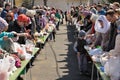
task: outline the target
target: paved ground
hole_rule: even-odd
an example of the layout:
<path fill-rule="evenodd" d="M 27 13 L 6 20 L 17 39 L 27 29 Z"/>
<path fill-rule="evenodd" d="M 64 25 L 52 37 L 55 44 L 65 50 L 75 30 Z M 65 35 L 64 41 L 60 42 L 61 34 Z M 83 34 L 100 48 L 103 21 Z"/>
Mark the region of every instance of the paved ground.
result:
<path fill-rule="evenodd" d="M 79 73 L 77 64 L 77 60 L 76 56 L 73 51 L 73 45 L 75 38 L 74 40 L 72 29 L 70 26 L 68 27 L 67 28 L 65 24 L 64 24 L 60 26 L 60 31 L 57 32 L 56 38 L 56 42 L 51 41 L 47 43 L 45 47 L 36 58 L 33 64 L 35 65 L 27 72 L 26 80 L 90 80 L 89 77 L 84 76 L 80 76 Z"/>

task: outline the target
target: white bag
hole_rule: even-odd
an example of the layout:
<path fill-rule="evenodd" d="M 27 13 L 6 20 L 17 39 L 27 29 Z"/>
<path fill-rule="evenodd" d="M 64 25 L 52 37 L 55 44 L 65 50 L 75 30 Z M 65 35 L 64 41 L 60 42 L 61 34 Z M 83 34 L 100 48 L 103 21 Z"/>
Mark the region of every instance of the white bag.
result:
<path fill-rule="evenodd" d="M 120 80 L 120 56 L 118 57 L 114 57 L 110 58 L 108 62 L 106 62 L 105 67 L 104 65 L 106 75 L 110 76 L 111 80 Z"/>
<path fill-rule="evenodd" d="M 10 65 L 9 60 L 6 55 L 5 55 L 3 59 L 0 59 L 0 80 L 8 80 L 9 78 L 8 72 Z"/>
<path fill-rule="evenodd" d="M 108 53 L 104 53 L 104 54 L 100 56 L 100 61 L 103 66 L 105 65 L 109 58 L 109 57 Z"/>
<path fill-rule="evenodd" d="M 110 21 L 109 23 L 105 16 L 101 15 L 102 16 L 98 16 L 100 17 L 96 20 L 95 25 L 95 30 L 96 32 L 105 33 L 110 29 Z M 99 21 L 99 20 L 103 22 L 103 28 L 101 25 Z"/>
<path fill-rule="evenodd" d="M 91 49 L 89 52 L 90 55 L 101 55 L 103 52 L 104 51 L 100 48 L 94 48 L 96 49 Z"/>

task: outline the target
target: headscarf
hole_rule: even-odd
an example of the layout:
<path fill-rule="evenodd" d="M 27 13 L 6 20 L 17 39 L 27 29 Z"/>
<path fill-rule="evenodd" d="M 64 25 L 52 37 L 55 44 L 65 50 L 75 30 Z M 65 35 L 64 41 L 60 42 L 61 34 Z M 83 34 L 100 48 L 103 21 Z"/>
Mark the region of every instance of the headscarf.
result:
<path fill-rule="evenodd" d="M 8 23 L 2 18 L 0 16 L 0 33 L 5 30 L 5 28 L 9 27 L 8 26 Z"/>

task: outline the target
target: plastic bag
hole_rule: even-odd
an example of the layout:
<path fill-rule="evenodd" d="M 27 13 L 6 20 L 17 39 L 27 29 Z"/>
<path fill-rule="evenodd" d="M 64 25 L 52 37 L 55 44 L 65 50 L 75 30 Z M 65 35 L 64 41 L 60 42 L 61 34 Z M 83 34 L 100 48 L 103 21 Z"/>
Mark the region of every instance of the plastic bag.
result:
<path fill-rule="evenodd" d="M 101 48 L 97 48 L 95 49 L 91 49 L 89 52 L 90 55 L 100 55 L 104 52 L 103 51 Z"/>
<path fill-rule="evenodd" d="M 104 65 L 106 75 L 110 76 L 111 80 L 120 80 L 120 56 L 118 57 L 113 57 L 108 60 L 108 62 L 106 62 L 105 67 Z"/>
<path fill-rule="evenodd" d="M 27 39 L 26 42 L 25 46 L 26 44 L 26 48 L 27 52 L 32 54 L 33 50 L 35 46 L 34 42 L 31 40 Z"/>
<path fill-rule="evenodd" d="M 94 55 L 93 54 L 92 59 L 94 62 L 100 62 L 100 56 Z"/>
<path fill-rule="evenodd" d="M 8 71 L 10 66 L 9 59 L 8 60 L 7 56 L 3 56 L 5 57 L 2 59 L 0 59 L 0 80 L 8 80 L 9 78 Z"/>
<path fill-rule="evenodd" d="M 101 64 L 104 66 L 107 61 L 108 61 L 109 57 L 108 53 L 103 53 L 105 54 L 101 55 L 100 60 Z"/>
<path fill-rule="evenodd" d="M 9 39 L 4 41 L 4 45 L 1 45 L 2 49 L 3 49 L 10 53 L 14 52 L 14 47 L 13 40 L 11 38 L 7 38 Z"/>
<path fill-rule="evenodd" d="M 16 69 L 15 64 L 15 60 L 12 56 L 8 56 L 9 61 L 10 65 L 8 72 L 9 72 L 9 76 L 10 75 L 14 74 L 11 72 L 14 72 Z"/>
<path fill-rule="evenodd" d="M 15 42 L 14 43 L 14 47 L 15 45 L 14 52 L 17 52 L 21 54 L 24 54 L 24 52 L 21 47 L 20 44 L 19 44 Z"/>

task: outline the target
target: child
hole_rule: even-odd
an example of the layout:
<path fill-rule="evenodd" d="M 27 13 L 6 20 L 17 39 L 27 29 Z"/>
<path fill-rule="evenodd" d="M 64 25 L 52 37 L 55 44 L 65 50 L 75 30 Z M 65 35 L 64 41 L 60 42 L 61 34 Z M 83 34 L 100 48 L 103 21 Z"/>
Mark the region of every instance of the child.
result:
<path fill-rule="evenodd" d="M 74 46 L 74 50 L 75 50 L 77 54 L 78 64 L 80 70 L 80 74 L 84 74 L 83 73 L 87 75 L 88 74 L 87 71 L 88 73 L 87 66 L 87 59 L 86 54 L 87 52 L 85 48 L 84 47 L 86 44 L 87 46 L 87 43 L 85 39 L 84 39 L 86 34 L 85 31 L 81 30 L 79 34 L 79 36 Z"/>

